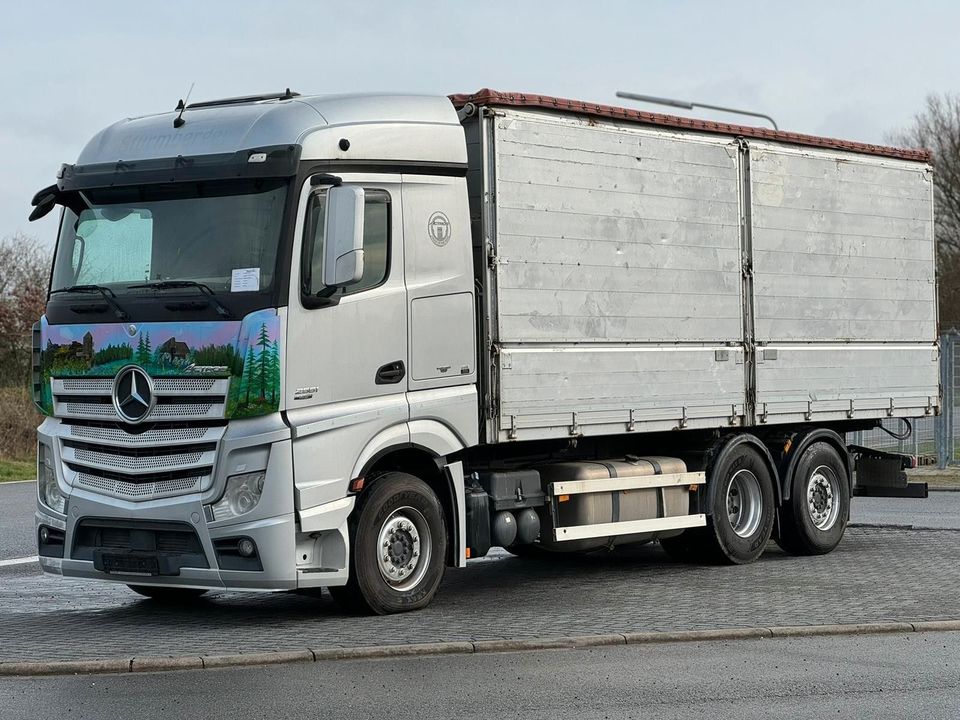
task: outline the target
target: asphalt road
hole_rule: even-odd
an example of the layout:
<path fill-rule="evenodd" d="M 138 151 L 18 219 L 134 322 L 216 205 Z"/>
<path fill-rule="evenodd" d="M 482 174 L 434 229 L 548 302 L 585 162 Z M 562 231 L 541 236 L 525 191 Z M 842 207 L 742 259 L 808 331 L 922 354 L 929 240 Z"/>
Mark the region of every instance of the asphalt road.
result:
<path fill-rule="evenodd" d="M 732 642 L 683 643 L 521 653 L 346 661 L 193 672 L 51 678 L 0 679 L 0 704 L 6 717 L 26 720 L 56 717 L 103 719 L 196 717 L 217 719 L 306 717 L 345 720 L 380 717 L 475 718 L 639 718 L 734 717 L 740 719 L 857 718 L 951 719 L 960 715 L 960 633 L 767 639 Z"/>
<path fill-rule="evenodd" d="M 18 483 L 0 483 L 0 561 L 9 559 L 36 555 L 36 545 L 34 541 L 34 515 L 37 491 L 35 481 Z"/>
<path fill-rule="evenodd" d="M 917 528 L 960 529 L 960 491 L 939 492 L 933 491 L 927 499 L 854 498 L 851 508 L 851 522 L 863 524 L 890 525 L 903 525 Z"/>

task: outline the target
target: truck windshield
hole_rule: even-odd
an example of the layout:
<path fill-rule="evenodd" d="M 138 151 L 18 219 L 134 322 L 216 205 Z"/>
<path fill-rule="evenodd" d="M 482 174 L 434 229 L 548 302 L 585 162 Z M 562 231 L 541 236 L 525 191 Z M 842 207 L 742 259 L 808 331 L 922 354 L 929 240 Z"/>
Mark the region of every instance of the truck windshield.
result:
<path fill-rule="evenodd" d="M 169 185 L 120 187 L 82 191 L 64 212 L 50 289 L 54 291 L 81 285 L 102 285 L 117 294 L 146 292 L 130 286 L 169 281 L 191 281 L 204 284 L 216 292 L 257 292 L 272 288 L 288 184 L 287 180 L 261 179 L 249 181 L 200 182 Z"/>

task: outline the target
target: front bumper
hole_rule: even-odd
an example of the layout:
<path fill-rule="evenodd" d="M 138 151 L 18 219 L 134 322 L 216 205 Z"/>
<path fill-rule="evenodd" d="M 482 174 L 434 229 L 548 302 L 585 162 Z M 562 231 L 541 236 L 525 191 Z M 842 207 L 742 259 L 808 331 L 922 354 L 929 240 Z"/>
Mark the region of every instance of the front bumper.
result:
<path fill-rule="evenodd" d="M 101 498 L 78 491 L 70 496 L 67 517 L 57 516 L 41 506 L 36 515 L 37 524 L 65 530 L 64 558 L 40 557 L 40 564 L 45 571 L 67 577 L 94 579 L 132 584 L 247 591 L 254 590 L 275 591 L 296 589 L 297 577 L 294 558 L 296 529 L 293 513 L 211 528 L 204 520 L 203 506 L 199 495 L 177 498 L 149 508 Z M 134 518 L 136 523 L 164 522 L 188 524 L 196 531 L 208 568 L 182 566 L 175 575 L 145 575 L 97 570 L 95 560 L 81 560 L 72 557 L 81 520 L 91 519 L 124 522 Z M 223 570 L 214 544 L 217 539 L 244 537 L 253 540 L 263 571 Z"/>
<path fill-rule="evenodd" d="M 45 571 L 65 576 L 134 584 L 215 589 L 280 591 L 297 588 L 297 526 L 294 512 L 292 455 L 288 429 L 278 415 L 230 422 L 218 445 L 215 470 L 210 483 L 198 492 L 141 500 L 125 498 L 66 481 L 67 465 L 62 456 L 62 441 L 69 429 L 52 417 L 40 426 L 38 440 L 52 450 L 53 464 L 62 495 L 66 497 L 66 514 L 58 514 L 38 501 L 36 524 L 63 531 L 62 557 L 44 557 L 44 548 L 40 547 L 40 563 Z M 207 507 L 222 495 L 228 475 L 265 470 L 263 492 L 255 508 L 242 516 L 214 521 Z M 225 557 L 225 545 L 236 548 L 237 542 L 216 544 L 229 538 L 253 540 L 258 562 L 238 562 L 238 556 Z M 91 524 L 101 528 L 97 542 L 91 542 Z M 166 528 L 163 544 L 158 528 Z M 179 546 L 186 537 L 188 548 Z"/>

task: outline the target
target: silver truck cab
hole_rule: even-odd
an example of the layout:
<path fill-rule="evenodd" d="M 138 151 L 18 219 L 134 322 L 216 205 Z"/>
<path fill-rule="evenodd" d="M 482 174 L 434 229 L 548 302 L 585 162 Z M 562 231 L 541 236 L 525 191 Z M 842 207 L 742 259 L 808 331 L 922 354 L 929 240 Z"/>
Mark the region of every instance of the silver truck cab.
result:
<path fill-rule="evenodd" d="M 445 457 L 478 442 L 474 295 L 463 129 L 446 97 L 343 95 L 304 97 L 288 93 L 189 105 L 182 111 L 120 121 L 101 132 L 35 201 L 39 211 L 64 204 L 48 312 L 35 331 L 35 395 L 47 416 L 38 430 L 40 493 L 36 518 L 42 567 L 65 576 L 118 580 L 148 594 L 163 594 L 157 588 L 277 590 L 344 585 L 349 577 L 348 519 L 356 499 L 349 486 L 392 452 L 443 469 Z M 449 470 L 431 475 L 446 506 L 453 490 Z M 463 542 L 456 551 L 441 549 L 445 561 L 462 562 Z M 347 249 L 338 259 L 326 247 L 336 242 Z"/>

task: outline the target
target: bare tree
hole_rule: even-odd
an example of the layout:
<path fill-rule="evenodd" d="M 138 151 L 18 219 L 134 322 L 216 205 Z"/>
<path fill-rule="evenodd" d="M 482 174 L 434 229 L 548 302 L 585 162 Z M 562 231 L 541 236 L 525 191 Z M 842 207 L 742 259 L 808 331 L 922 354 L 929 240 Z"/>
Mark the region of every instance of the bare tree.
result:
<path fill-rule="evenodd" d="M 928 95 L 925 108 L 916 115 L 910 126 L 889 136 L 891 143 L 905 146 L 926 148 L 932 152 L 934 166 L 935 232 L 938 245 L 938 279 L 941 325 L 943 329 L 960 328 L 960 94 Z"/>
<path fill-rule="evenodd" d="M 26 384 L 29 377 L 31 361 L 31 328 L 44 311 L 50 264 L 50 251 L 35 238 L 18 233 L 0 240 L 0 385 Z"/>

